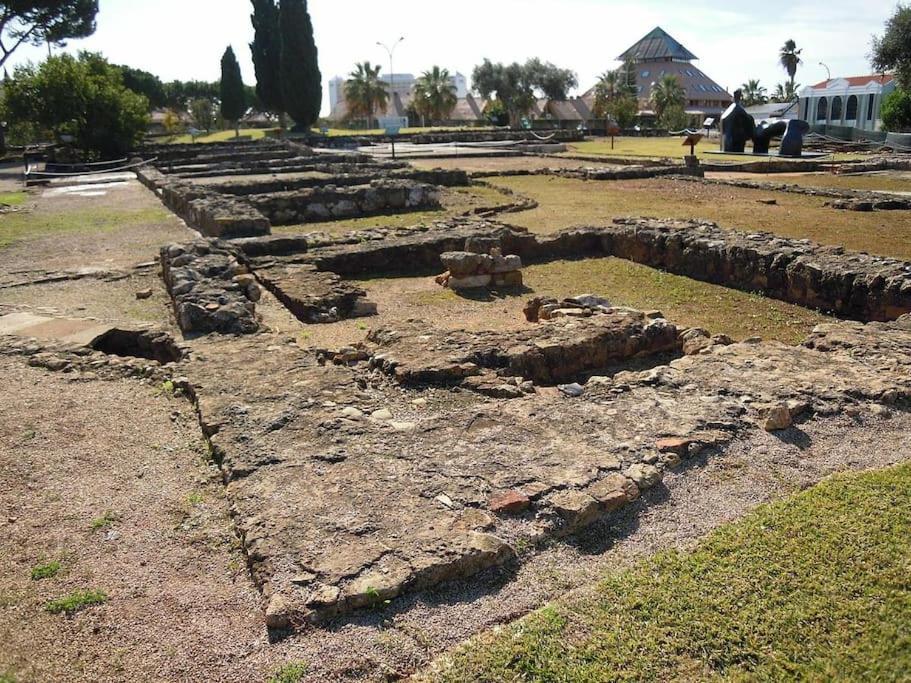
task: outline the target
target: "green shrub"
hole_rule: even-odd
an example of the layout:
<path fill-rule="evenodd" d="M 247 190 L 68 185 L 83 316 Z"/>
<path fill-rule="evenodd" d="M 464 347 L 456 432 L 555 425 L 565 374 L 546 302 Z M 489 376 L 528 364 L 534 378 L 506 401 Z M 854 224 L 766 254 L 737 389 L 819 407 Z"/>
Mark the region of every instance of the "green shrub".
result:
<path fill-rule="evenodd" d="M 65 613 L 70 615 L 88 607 L 105 603 L 108 599 L 106 593 L 99 591 L 77 591 L 65 597 L 47 603 L 46 610 L 53 614 Z"/>
<path fill-rule="evenodd" d="M 891 132 L 896 132 L 905 131 L 911 128 L 911 95 L 908 91 L 897 89 L 884 98 L 881 109 L 881 115 L 884 129 Z"/>

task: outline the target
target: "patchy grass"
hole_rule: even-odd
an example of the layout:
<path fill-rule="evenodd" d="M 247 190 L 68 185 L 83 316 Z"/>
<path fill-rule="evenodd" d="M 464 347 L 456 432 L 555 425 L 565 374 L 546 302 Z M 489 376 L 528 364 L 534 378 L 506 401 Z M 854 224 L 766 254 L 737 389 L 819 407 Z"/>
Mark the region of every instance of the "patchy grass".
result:
<path fill-rule="evenodd" d="M 162 207 L 132 210 L 94 207 L 90 209 L 81 209 L 63 212 L 16 212 L 3 216 L 0 232 L 0 248 L 25 240 L 50 237 L 66 234 L 100 234 L 145 224 L 158 223 L 168 219 L 171 214 Z"/>
<path fill-rule="evenodd" d="M 385 136 L 385 129 L 366 129 L 368 130 L 330 128 L 326 134 L 330 137 L 363 136 Z M 473 132 L 488 130 L 493 128 L 439 127 L 428 128 L 410 127 L 401 129 L 401 134 L 412 134 L 469 130 Z M 215 131 L 196 138 L 195 142 L 200 143 L 225 142 L 235 138 L 235 130 Z M 263 139 L 269 133 L 278 132 L 278 126 L 269 129 L 255 128 L 241 128 L 239 132 L 242 137 L 247 136 L 254 140 Z M 164 139 L 167 144 L 182 144 L 194 142 L 193 138 L 188 133 Z M 321 134 L 319 129 L 313 129 L 314 134 Z"/>
<path fill-rule="evenodd" d="M 194 140 L 191 135 L 185 134 L 162 139 L 167 144 L 175 144 L 204 143 L 225 142 L 230 141 L 236 137 L 235 130 L 216 131 L 198 137 Z M 244 137 L 246 136 L 253 140 L 259 140 L 265 138 L 266 134 L 269 129 L 253 128 L 241 128 L 239 132 L 240 136 Z"/>
<path fill-rule="evenodd" d="M 507 216 L 504 220 L 542 233 L 553 232 L 569 226 L 583 224 L 596 225 L 608 223 L 616 216 L 646 216 L 682 219 L 692 218 L 713 220 L 723 227 L 748 231 L 764 230 L 788 237 L 810 239 L 823 244 L 842 245 L 847 248 L 911 260 L 911 212 L 893 211 L 867 213 L 837 210 L 823 207 L 827 199 L 794 194 L 705 185 L 691 182 L 660 179 L 606 182 L 588 181 L 540 176 L 491 179 L 496 185 L 509 188 L 536 199 L 541 204 L 538 209 Z M 757 203 L 766 198 L 775 198 L 778 205 L 770 206 Z"/>
<path fill-rule="evenodd" d="M 911 550 L 911 465 L 879 472 L 838 476 L 792 498 L 760 508 L 743 520 L 716 530 L 692 553 L 664 552 L 632 568 L 608 576 L 596 587 L 539 611 L 497 633 L 486 634 L 453 654 L 427 679 L 440 681 L 753 680 L 905 680 L 911 668 L 911 584 L 908 567 Z"/>
<path fill-rule="evenodd" d="M 105 512 L 103 516 L 92 520 L 90 527 L 94 531 L 96 531 L 111 526 L 120 519 L 119 515 L 110 510 Z"/>
<path fill-rule="evenodd" d="M 106 602 L 108 598 L 104 592 L 100 591 L 77 591 L 62 598 L 47 603 L 45 608 L 49 612 L 53 614 L 65 613 L 70 615 L 89 607 L 102 604 Z"/>
<path fill-rule="evenodd" d="M 614 145 L 612 150 L 610 138 L 595 138 L 569 145 L 569 153 L 600 155 L 635 158 L 681 158 L 689 153 L 689 147 L 683 147 L 683 136 L 671 137 L 618 137 L 614 139 Z M 703 138 L 696 148 L 696 155 L 708 162 L 736 162 L 741 163 L 759 158 L 755 158 L 733 155 L 705 154 L 710 151 L 720 151 L 720 137 Z M 828 158 L 842 160 L 858 157 L 857 154 L 835 154 Z"/>
<path fill-rule="evenodd" d="M 462 214 L 471 210 L 507 204 L 516 200 L 490 187 L 481 186 L 441 188 L 441 209 L 437 210 L 411 212 L 343 220 L 273 227 L 272 234 L 296 234 L 312 232 L 323 232 L 331 234 L 337 234 L 346 232 L 379 228 L 398 228 L 420 225 Z"/>
<path fill-rule="evenodd" d="M 32 568 L 30 576 L 32 580 L 36 581 L 55 577 L 59 572 L 61 568 L 61 563 L 58 561 L 52 561 L 50 562 L 38 565 Z"/>
<path fill-rule="evenodd" d="M 298 683 L 304 679 L 309 669 L 307 663 L 302 661 L 297 661 L 285 664 L 274 672 L 268 679 L 269 683 Z"/>
<path fill-rule="evenodd" d="M 25 192 L 12 192 L 10 193 L 0 193 L 0 205 L 19 206 L 25 203 L 30 196 Z"/>
<path fill-rule="evenodd" d="M 885 171 L 862 174 L 841 174 L 837 175 L 829 173 L 793 174 L 768 176 L 768 181 L 773 182 L 791 183 L 803 186 L 810 187 L 845 189 L 891 192 L 911 192 L 911 173 Z M 753 175 L 748 178 L 754 181 L 757 176 Z"/>

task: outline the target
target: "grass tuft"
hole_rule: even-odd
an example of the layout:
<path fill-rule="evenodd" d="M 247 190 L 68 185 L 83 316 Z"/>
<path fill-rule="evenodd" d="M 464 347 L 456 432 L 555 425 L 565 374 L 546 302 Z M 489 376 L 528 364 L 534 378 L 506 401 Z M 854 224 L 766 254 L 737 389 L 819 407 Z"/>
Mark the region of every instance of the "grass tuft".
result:
<path fill-rule="evenodd" d="M 53 614 L 65 613 L 70 615 L 92 606 L 103 604 L 107 601 L 108 597 L 104 592 L 98 591 L 77 591 L 67 596 L 50 602 L 46 603 L 46 610 Z"/>
<path fill-rule="evenodd" d="M 34 581 L 55 577 L 61 569 L 61 563 L 57 561 L 53 561 L 51 562 L 35 566 L 31 571 L 31 579 Z"/>
<path fill-rule="evenodd" d="M 112 511 L 106 511 L 103 516 L 95 519 L 91 523 L 91 530 L 96 531 L 108 527 L 120 520 L 119 515 Z"/>
<path fill-rule="evenodd" d="M 308 666 L 306 662 L 300 661 L 296 661 L 285 664 L 274 672 L 268 679 L 269 683 L 299 683 L 308 672 Z"/>
<path fill-rule="evenodd" d="M 903 680 L 911 669 L 911 581 L 908 569 L 911 547 L 911 464 L 879 472 L 838 476 L 789 499 L 759 508 L 740 522 L 717 529 L 693 553 L 666 552 L 605 578 L 596 588 L 543 609 L 501 631 L 482 636 L 455 653 L 430 676 L 433 681 L 502 681 L 525 680 L 562 681 L 626 680 Z"/>

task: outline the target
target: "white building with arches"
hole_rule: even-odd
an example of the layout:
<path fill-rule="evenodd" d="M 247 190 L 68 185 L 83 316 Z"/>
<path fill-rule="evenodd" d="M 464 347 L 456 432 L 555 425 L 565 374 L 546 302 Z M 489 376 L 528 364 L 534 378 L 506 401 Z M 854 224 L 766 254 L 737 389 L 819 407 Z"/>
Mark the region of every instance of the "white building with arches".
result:
<path fill-rule="evenodd" d="M 835 78 L 802 89 L 799 94 L 799 118 L 806 120 L 813 126 L 833 126 L 872 131 L 881 131 L 882 123 L 880 112 L 883 98 L 895 89 L 893 76 L 888 74 Z"/>

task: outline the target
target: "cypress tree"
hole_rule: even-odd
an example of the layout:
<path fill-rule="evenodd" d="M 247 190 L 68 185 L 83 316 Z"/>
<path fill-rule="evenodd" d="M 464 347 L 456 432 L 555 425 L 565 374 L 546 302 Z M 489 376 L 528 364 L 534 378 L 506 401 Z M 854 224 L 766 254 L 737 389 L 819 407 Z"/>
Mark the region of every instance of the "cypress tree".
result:
<path fill-rule="evenodd" d="M 250 44 L 256 79 L 256 93 L 267 110 L 276 114 L 283 114 L 284 108 L 280 76 L 281 52 L 281 41 L 279 29 L 279 9 L 274 0 L 251 0 L 253 7 L 251 19 L 254 30 L 254 40 Z"/>
<path fill-rule="evenodd" d="M 322 87 L 312 23 L 307 8 L 306 0 L 280 0 L 281 65 L 280 76 L 283 98 L 286 111 L 296 123 L 297 130 L 308 130 L 318 120 L 322 101 Z"/>
<path fill-rule="evenodd" d="M 231 46 L 226 49 L 221 61 L 220 98 L 221 102 L 220 109 L 222 116 L 226 121 L 234 122 L 236 134 L 239 137 L 239 121 L 246 111 L 245 91 L 238 62 Z"/>

